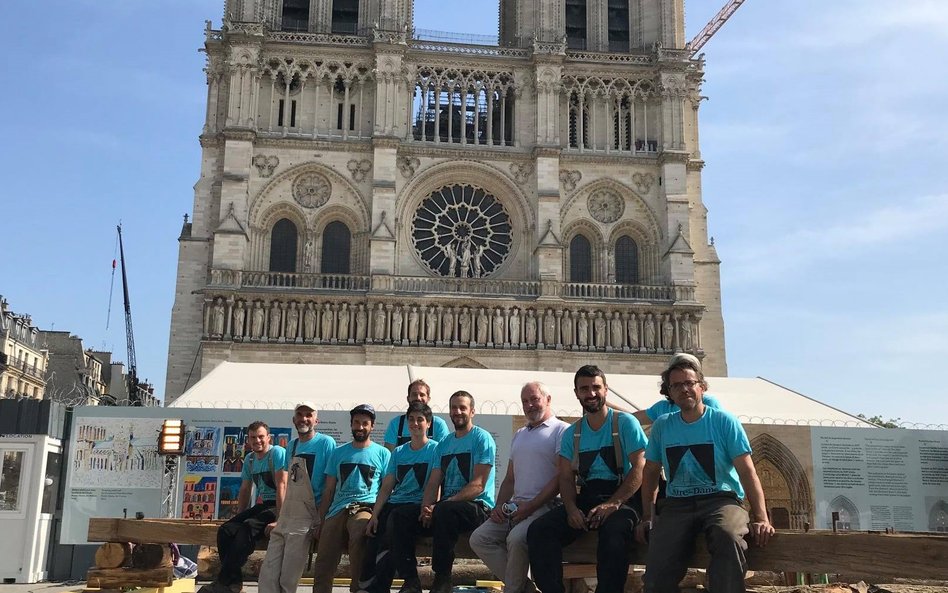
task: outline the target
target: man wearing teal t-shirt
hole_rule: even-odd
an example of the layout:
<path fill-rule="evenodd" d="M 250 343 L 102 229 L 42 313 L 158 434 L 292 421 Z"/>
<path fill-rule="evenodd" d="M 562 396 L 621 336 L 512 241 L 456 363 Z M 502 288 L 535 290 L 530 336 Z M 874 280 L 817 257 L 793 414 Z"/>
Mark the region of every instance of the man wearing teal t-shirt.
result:
<path fill-rule="evenodd" d="M 677 593 L 698 533 L 704 533 L 711 560 L 708 570 L 709 590 L 719 593 L 743 593 L 746 570 L 744 537 L 749 531 L 757 544 L 765 545 L 774 531 L 768 519 L 763 491 L 756 474 L 746 433 L 735 417 L 725 412 L 707 407 L 702 400 L 708 385 L 699 366 L 688 360 L 673 360 L 662 374 L 661 393 L 672 398 L 681 412 L 662 416 L 652 426 L 651 439 L 647 448 L 642 490 L 643 520 L 636 532 L 637 540 L 649 544 L 644 582 L 646 593 Z M 666 497 L 655 511 L 655 504 L 660 474 L 663 468 L 667 478 Z M 746 493 L 755 520 L 748 527 L 749 517 L 741 502 Z"/>
<path fill-rule="evenodd" d="M 319 540 L 317 555 L 314 565 L 313 593 L 331 593 L 333 586 L 333 577 L 344 549 L 348 552 L 351 578 L 350 591 L 354 593 L 359 590 L 359 577 L 362 566 L 366 525 L 371 517 L 371 512 L 377 496 L 382 476 L 389 462 L 390 451 L 370 439 L 376 415 L 373 407 L 368 404 L 361 404 L 350 410 L 352 441 L 335 449 L 325 470 L 325 484 L 318 512 L 320 523 L 316 530 L 316 536 Z"/>
<path fill-rule="evenodd" d="M 391 451 L 401 445 L 408 443 L 411 439 L 410 427 L 408 425 L 408 413 L 393 419 L 389 424 L 385 432 L 384 441 L 385 447 Z M 409 405 L 415 402 L 419 402 L 430 406 L 431 393 L 430 387 L 424 380 L 419 378 L 411 382 L 408 387 L 407 401 Z M 427 437 L 438 443 L 449 435 L 450 429 L 442 418 L 434 415 L 427 430 Z"/>
<path fill-rule="evenodd" d="M 431 593 L 448 593 L 452 590 L 451 575 L 455 556 L 454 548 L 461 533 L 472 531 L 485 521 L 494 505 L 496 444 L 491 434 L 473 423 L 475 409 L 473 396 L 465 391 L 456 391 L 449 400 L 451 419 L 456 431 L 439 443 L 436 453 L 436 465 L 432 470 L 425 489 L 420 518 L 422 527 L 430 527 L 432 536 L 432 566 L 434 581 Z M 399 534 L 411 532 L 417 534 L 418 528 L 399 524 Z M 443 498 L 436 503 L 439 487 Z"/>

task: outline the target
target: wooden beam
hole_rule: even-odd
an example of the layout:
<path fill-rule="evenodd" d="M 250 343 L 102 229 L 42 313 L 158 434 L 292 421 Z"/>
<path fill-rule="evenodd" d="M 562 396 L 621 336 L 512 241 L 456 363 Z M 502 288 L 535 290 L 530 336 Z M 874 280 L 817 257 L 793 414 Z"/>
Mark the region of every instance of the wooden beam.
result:
<path fill-rule="evenodd" d="M 114 589 L 126 587 L 165 587 L 171 585 L 173 580 L 173 570 L 170 566 L 165 568 L 147 569 L 121 568 L 109 569 L 89 569 L 87 573 L 87 586 L 91 588 L 108 589 Z"/>

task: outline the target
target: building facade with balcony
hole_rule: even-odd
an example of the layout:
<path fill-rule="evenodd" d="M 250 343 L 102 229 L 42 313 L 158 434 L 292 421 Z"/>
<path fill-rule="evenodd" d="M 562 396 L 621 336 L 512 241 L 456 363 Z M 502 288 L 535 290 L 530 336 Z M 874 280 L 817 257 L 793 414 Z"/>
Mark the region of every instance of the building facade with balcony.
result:
<path fill-rule="evenodd" d="M 10 309 L 7 301 L 0 296 L 0 374 L 0 397 L 21 399 L 26 398 L 43 399 L 46 391 L 45 375 L 48 362 L 48 353 L 41 338 L 39 329 L 33 325 L 31 316 L 17 314 Z"/>
<path fill-rule="evenodd" d="M 221 30 L 206 30 L 208 92 L 201 175 L 195 187 L 193 217 L 182 227 L 165 399 L 171 402 L 221 361 L 383 364 L 558 370 L 593 362 L 614 373 L 657 373 L 671 352 L 690 351 L 703 358 L 708 375 L 727 374 L 717 255 L 707 231 L 707 211 L 702 201 L 698 119 L 703 65 L 684 44 L 683 0 L 500 0 L 498 38 L 444 35 L 414 29 L 412 3 L 404 0 L 227 0 Z"/>

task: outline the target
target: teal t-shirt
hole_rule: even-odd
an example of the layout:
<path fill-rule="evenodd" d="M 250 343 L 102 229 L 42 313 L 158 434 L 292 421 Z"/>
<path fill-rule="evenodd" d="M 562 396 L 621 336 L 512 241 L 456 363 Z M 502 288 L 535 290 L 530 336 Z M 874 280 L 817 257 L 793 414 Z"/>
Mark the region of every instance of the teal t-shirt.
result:
<path fill-rule="evenodd" d="M 646 453 L 646 459 L 663 465 L 667 482 L 666 495 L 670 497 L 684 497 L 709 494 L 725 491 L 733 492 L 740 498 L 744 498 L 744 492 L 733 462 L 736 457 L 752 452 L 746 433 L 736 417 L 724 411 L 706 407 L 704 414 L 696 422 L 686 423 L 679 414 L 669 414 L 661 417 L 653 424 L 650 441 Z"/>
<path fill-rule="evenodd" d="M 334 516 L 348 505 L 354 503 L 373 504 L 376 499 L 382 477 L 390 459 L 390 452 L 383 446 L 373 442 L 363 448 L 355 448 L 351 442 L 335 448 L 324 473 L 337 479 L 332 503 L 327 513 L 327 518 Z"/>
<path fill-rule="evenodd" d="M 491 465 L 486 484 L 482 493 L 474 499 L 493 509 L 495 498 L 495 468 L 496 444 L 490 433 L 475 425 L 469 433 L 459 439 L 453 432 L 437 445 L 437 455 L 439 466 L 443 474 L 442 491 L 442 498 L 446 499 L 458 493 L 472 478 L 475 465 Z"/>
<path fill-rule="evenodd" d="M 392 419 L 386 429 L 384 437 L 384 443 L 395 446 L 400 446 L 410 441 L 410 433 L 406 414 Z M 445 421 L 441 418 L 437 416 L 433 416 L 431 425 L 428 432 L 428 437 L 438 442 L 442 441 L 446 437 L 452 432 Z"/>
<path fill-rule="evenodd" d="M 586 480 L 607 480 L 611 481 L 622 480 L 631 468 L 629 455 L 646 447 L 648 440 L 638 420 L 630 414 L 609 410 L 605 421 L 599 430 L 593 431 L 584 415 L 582 420 L 579 447 L 579 474 Z M 577 424 L 573 424 L 563 432 L 559 456 L 572 461 L 574 449 L 574 435 Z M 612 433 L 613 414 L 619 413 L 618 427 L 623 466 L 620 473 L 617 468 Z"/>
<path fill-rule="evenodd" d="M 646 413 L 653 422 L 663 415 L 669 413 L 675 413 L 680 411 L 679 406 L 665 398 L 658 401 L 650 407 L 646 409 Z M 702 398 L 703 403 L 708 407 L 718 409 L 723 409 L 715 396 L 705 393 Z"/>
<path fill-rule="evenodd" d="M 392 504 L 413 503 L 422 503 L 424 488 L 430 474 L 436 455 L 437 441 L 429 439 L 421 449 L 413 450 L 410 443 L 399 446 L 393 451 L 385 473 L 385 477 L 391 476 L 395 477 L 395 486 L 388 500 Z"/>
<path fill-rule="evenodd" d="M 252 452 L 248 453 L 245 457 L 241 476 L 242 480 L 252 481 L 257 491 L 257 496 L 264 501 L 275 501 L 276 497 L 274 472 L 284 470 L 286 466 L 286 451 L 282 446 L 272 445 L 263 458 L 257 458 L 256 454 Z"/>
<path fill-rule="evenodd" d="M 286 469 L 289 473 L 289 479 L 293 479 L 293 474 L 290 466 L 293 455 L 305 459 L 316 503 L 318 505 L 320 501 L 325 482 L 325 469 L 336 446 L 335 441 L 327 435 L 320 433 L 315 433 L 311 439 L 301 443 L 298 438 L 294 438 L 288 445 L 286 457 Z"/>

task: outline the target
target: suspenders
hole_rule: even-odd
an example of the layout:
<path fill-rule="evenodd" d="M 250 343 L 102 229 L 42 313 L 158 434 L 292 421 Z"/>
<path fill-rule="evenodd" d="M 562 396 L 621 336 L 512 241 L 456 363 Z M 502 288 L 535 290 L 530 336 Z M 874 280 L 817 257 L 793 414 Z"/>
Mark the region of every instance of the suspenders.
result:
<path fill-rule="evenodd" d="M 577 485 L 582 487 L 585 483 L 585 476 L 580 475 L 579 470 L 579 460 L 580 442 L 583 420 L 581 417 L 577 422 L 573 424 L 573 453 L 571 463 L 572 470 L 577 479 Z M 619 416 L 618 412 L 612 411 L 612 418 L 611 429 L 616 466 L 620 482 L 622 479 L 623 458 L 619 434 Z"/>

